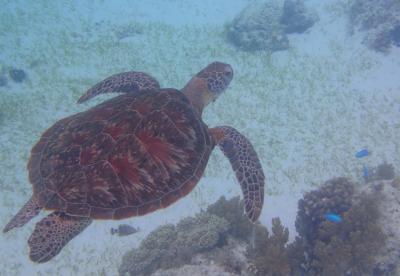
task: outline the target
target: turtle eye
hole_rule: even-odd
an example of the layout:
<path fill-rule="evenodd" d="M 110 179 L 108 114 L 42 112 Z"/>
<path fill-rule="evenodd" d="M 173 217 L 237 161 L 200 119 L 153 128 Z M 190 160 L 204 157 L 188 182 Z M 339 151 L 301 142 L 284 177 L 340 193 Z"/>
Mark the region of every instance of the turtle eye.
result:
<path fill-rule="evenodd" d="M 232 72 L 230 71 L 225 71 L 224 74 L 226 76 L 231 76 Z"/>
<path fill-rule="evenodd" d="M 229 66 L 228 68 L 227 66 L 223 72 L 223 75 L 225 79 L 230 81 L 233 77 L 233 71 L 231 67 Z"/>

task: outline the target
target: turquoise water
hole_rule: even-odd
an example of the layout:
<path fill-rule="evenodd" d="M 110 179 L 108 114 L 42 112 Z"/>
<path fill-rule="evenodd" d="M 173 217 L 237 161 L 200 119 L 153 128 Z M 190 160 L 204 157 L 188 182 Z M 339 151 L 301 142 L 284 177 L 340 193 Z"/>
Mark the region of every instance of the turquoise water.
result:
<path fill-rule="evenodd" d="M 345 176 L 357 181 L 361 181 L 363 165 L 375 166 L 385 161 L 396 166 L 400 160 L 400 125 L 398 120 L 400 109 L 400 52 L 397 47 L 385 54 L 375 52 L 362 45 L 362 34 L 349 35 L 346 16 L 346 1 L 305 1 L 319 14 L 319 21 L 306 33 L 289 35 L 290 49 L 269 54 L 265 51 L 251 52 L 242 51 L 228 42 L 225 33 L 225 27 L 250 1 L 186 1 L 182 0 L 156 1 L 8 1 L 2 0 L 0 14 L 0 70 L 5 76 L 10 68 L 22 68 L 28 76 L 21 84 L 8 78 L 7 85 L 0 87 L 0 186 L 2 190 L 0 205 L 0 223 L 4 226 L 29 198 L 32 192 L 26 168 L 30 150 L 45 130 L 59 119 L 87 109 L 115 95 L 102 95 L 83 105 L 77 105 L 76 100 L 90 87 L 107 76 L 120 72 L 133 70 L 151 73 L 163 87 L 182 88 L 194 74 L 215 60 L 229 63 L 234 71 L 234 78 L 226 92 L 204 110 L 203 119 L 209 126 L 228 125 L 235 127 L 249 138 L 260 158 L 267 179 L 265 201 L 260 221 L 269 227 L 272 217 L 279 216 L 283 224 L 288 227 L 293 240 L 297 202 L 303 192 L 334 176 Z M 122 238 L 110 235 L 110 228 L 120 225 L 119 221 L 97 221 L 67 245 L 56 258 L 45 264 L 35 264 L 29 261 L 27 240 L 36 223 L 45 216 L 45 211 L 24 227 L 0 236 L 0 275 L 115 275 L 124 253 L 138 244 L 151 230 L 164 223 L 174 223 L 205 208 L 224 194 L 228 198 L 242 194 L 229 163 L 217 148 L 211 156 L 203 178 L 188 196 L 167 208 L 142 217 L 128 219 L 124 221 L 142 229 L 138 234 Z M 353 155 L 365 146 L 374 153 L 362 162 Z"/>

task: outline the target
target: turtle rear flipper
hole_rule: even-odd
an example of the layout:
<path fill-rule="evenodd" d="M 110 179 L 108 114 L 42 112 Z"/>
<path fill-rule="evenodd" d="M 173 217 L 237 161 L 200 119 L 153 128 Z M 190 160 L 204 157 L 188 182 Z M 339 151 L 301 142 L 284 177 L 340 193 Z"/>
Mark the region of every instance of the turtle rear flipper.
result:
<path fill-rule="evenodd" d="M 250 142 L 247 138 L 232 127 L 224 126 L 211 129 L 210 131 L 215 141 L 223 152 L 224 154 L 229 160 L 239 182 L 243 193 L 245 206 L 245 212 L 247 216 L 252 222 L 256 222 L 261 213 L 264 197 L 264 187 L 265 177 L 258 156 Z"/>
<path fill-rule="evenodd" d="M 52 213 L 37 223 L 33 232 L 28 241 L 30 249 L 30 259 L 35 262 L 42 263 L 48 261 L 58 254 L 65 245 L 73 238 L 85 229 L 92 221 L 90 218 L 66 215 L 65 213 L 56 211 Z"/>
<path fill-rule="evenodd" d="M 98 83 L 89 89 L 87 91 L 84 95 L 80 97 L 77 103 L 82 103 L 100 94 L 107 93 L 115 92 L 122 93 L 134 93 L 154 89 L 159 89 L 160 86 L 157 80 L 151 76 L 145 73 L 141 72 L 136 72 L 133 71 L 129 72 L 125 72 L 113 75 L 109 77 Z"/>
<path fill-rule="evenodd" d="M 42 208 L 38 203 L 36 198 L 32 196 L 28 201 L 3 229 L 3 233 L 5 233 L 16 227 L 21 227 L 31 220 L 34 217 L 39 213 Z"/>

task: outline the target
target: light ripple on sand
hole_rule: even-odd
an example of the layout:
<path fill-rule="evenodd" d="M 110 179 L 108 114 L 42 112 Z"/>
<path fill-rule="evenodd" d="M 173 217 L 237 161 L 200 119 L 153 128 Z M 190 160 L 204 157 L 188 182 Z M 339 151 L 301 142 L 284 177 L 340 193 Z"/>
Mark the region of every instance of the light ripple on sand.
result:
<path fill-rule="evenodd" d="M 398 50 L 385 57 L 372 53 L 359 44 L 358 37 L 346 37 L 344 21 L 340 16 L 320 15 L 321 19 L 308 34 L 290 37 L 293 49 L 275 54 L 269 59 L 265 54 L 251 54 L 239 52 L 226 43 L 221 34 L 221 24 L 239 11 L 245 0 L 226 13 L 226 18 L 217 18 L 230 1 L 218 1 L 220 6 L 205 14 L 206 8 L 184 3 L 180 11 L 177 7 L 181 1 L 166 1 L 170 8 L 183 16 L 172 26 L 167 12 L 162 16 L 158 16 L 167 8 L 160 6 L 154 11 L 154 1 L 132 1 L 130 6 L 121 0 L 120 6 L 96 7 L 54 2 L 46 8 L 39 1 L 33 6 L 21 6 L 24 1 L 14 2 L 8 5 L 16 5 L 15 16 L 0 17 L 8 21 L 0 26 L 1 33 L 0 48 L 4 65 L 28 67 L 29 81 L 21 85 L 12 84 L 0 95 L 0 108 L 5 114 L 0 137 L 2 162 L 0 184 L 2 191 L 1 225 L 5 224 L 29 197 L 31 192 L 25 167 L 30 148 L 44 130 L 58 119 L 85 109 L 110 96 L 99 97 L 86 106 L 76 106 L 75 101 L 86 88 L 108 75 L 125 70 L 142 70 L 152 73 L 164 86 L 180 88 L 198 70 L 213 60 L 219 60 L 231 63 L 235 71 L 235 78 L 227 92 L 221 99 L 207 109 L 204 118 L 210 126 L 226 124 L 234 126 L 250 137 L 262 160 L 268 183 L 268 193 L 261 221 L 268 226 L 273 216 L 279 216 L 293 234 L 296 203 L 302 191 L 333 176 L 346 175 L 355 178 L 359 177 L 362 165 L 353 158 L 354 152 L 366 145 L 374 152 L 366 162 L 374 166 L 384 160 L 390 163 L 399 163 L 399 124 L 393 120 L 399 113 L 400 100 L 397 68 L 400 62 Z M 191 195 L 165 210 L 140 218 L 129 220 L 132 225 L 138 226 L 144 231 L 123 239 L 109 235 L 109 230 L 120 222 L 96 222 L 74 240 L 52 261 L 43 265 L 32 265 L 28 259 L 27 240 L 38 218 L 31 223 L 6 235 L 0 235 L 2 267 L 2 274 L 28 275 L 33 272 L 39 275 L 51 274 L 114 275 L 124 253 L 158 225 L 168 222 L 176 222 L 182 217 L 193 213 L 222 195 L 233 196 L 241 193 L 228 163 L 220 152 L 212 155 L 205 177 Z M 145 30 L 140 39 L 117 41 L 111 31 L 131 21 L 136 20 Z M 325 5 L 316 7 L 320 13 L 330 11 L 327 7 L 336 1 L 330 1 Z M 282 213 L 281 204 L 289 201 L 291 207 Z M 126 16 L 115 16 L 121 6 Z M 30 68 L 27 64 L 35 61 L 37 66 Z M 183 27 L 185 20 L 193 25 Z M 91 18 L 84 17 L 85 13 L 93 14 Z M 197 24 L 206 20 L 208 24 Z"/>

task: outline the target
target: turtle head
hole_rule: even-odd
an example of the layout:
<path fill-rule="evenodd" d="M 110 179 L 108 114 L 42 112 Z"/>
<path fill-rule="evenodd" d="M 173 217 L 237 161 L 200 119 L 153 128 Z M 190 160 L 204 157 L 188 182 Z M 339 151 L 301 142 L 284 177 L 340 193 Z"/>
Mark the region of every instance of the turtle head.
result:
<path fill-rule="evenodd" d="M 233 70 L 231 66 L 227 64 L 220 62 L 213 62 L 203 69 L 192 78 L 185 86 L 182 91 L 188 98 L 194 107 L 197 108 L 201 115 L 203 108 L 211 102 L 215 101 L 225 90 L 227 88 L 233 77 Z"/>
<path fill-rule="evenodd" d="M 213 101 L 225 90 L 231 81 L 233 77 L 233 71 L 232 67 L 228 64 L 223 63 L 219 62 L 213 62 L 206 67 L 193 77 L 196 78 L 203 83 L 206 89 L 203 93 L 209 93 Z"/>

